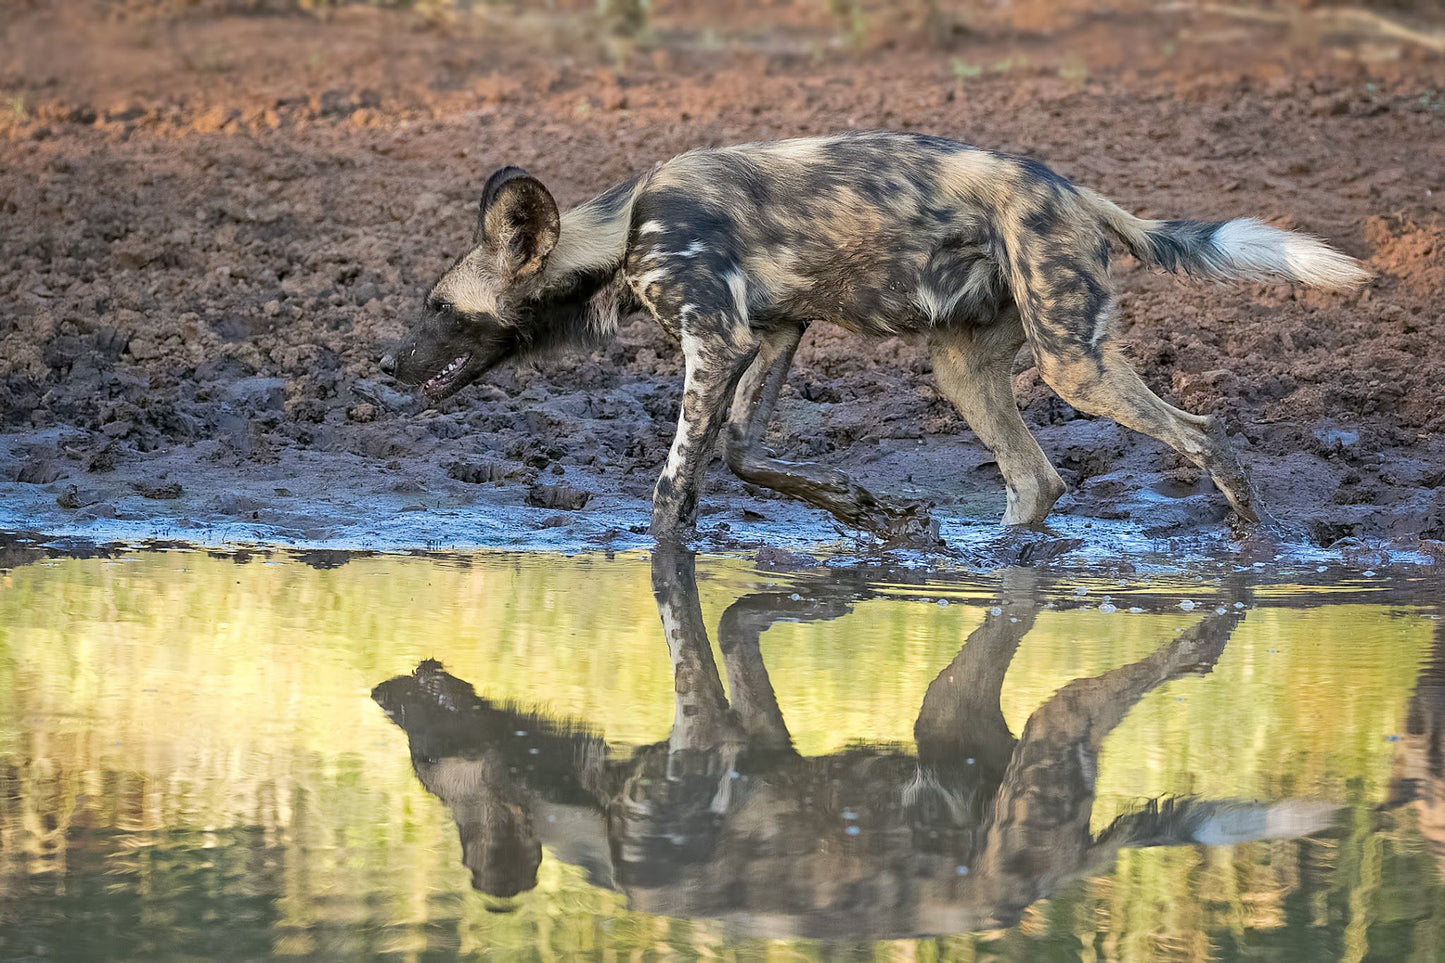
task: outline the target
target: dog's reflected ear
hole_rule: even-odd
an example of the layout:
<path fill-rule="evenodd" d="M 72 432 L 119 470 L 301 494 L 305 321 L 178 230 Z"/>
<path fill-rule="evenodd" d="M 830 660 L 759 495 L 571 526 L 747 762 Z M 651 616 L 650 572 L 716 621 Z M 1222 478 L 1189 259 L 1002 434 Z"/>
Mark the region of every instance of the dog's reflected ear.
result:
<path fill-rule="evenodd" d="M 560 217 L 554 197 L 541 182 L 519 167 L 509 166 L 500 169 L 490 176 L 483 190 L 479 208 L 477 240 L 496 250 L 503 271 L 510 277 L 528 276 L 540 270 L 560 238 Z"/>

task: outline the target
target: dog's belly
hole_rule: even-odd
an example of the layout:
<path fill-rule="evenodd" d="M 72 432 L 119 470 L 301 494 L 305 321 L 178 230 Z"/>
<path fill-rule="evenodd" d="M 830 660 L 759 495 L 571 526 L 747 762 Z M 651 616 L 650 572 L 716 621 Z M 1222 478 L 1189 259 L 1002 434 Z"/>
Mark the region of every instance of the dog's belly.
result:
<path fill-rule="evenodd" d="M 760 321 L 778 317 L 829 322 L 866 336 L 881 337 L 962 325 L 991 324 L 1012 300 L 996 263 L 974 247 L 950 246 L 937 249 L 925 256 L 863 258 L 843 256 L 828 260 L 773 305 L 759 313 Z"/>

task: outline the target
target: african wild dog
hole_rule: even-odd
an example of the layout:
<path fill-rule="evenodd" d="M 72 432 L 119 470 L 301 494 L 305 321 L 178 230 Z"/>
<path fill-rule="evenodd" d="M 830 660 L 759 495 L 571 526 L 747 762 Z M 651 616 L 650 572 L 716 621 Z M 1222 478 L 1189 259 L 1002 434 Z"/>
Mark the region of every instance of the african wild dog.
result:
<path fill-rule="evenodd" d="M 1213 279 L 1281 279 L 1328 288 L 1354 287 L 1369 277 L 1361 264 L 1315 240 L 1247 219 L 1216 222 L 1142 220 L 1031 159 L 916 134 L 871 131 L 683 153 L 561 215 L 549 191 L 515 166 L 496 171 L 484 187 L 473 248 L 457 260 L 430 292 L 420 324 L 381 366 L 436 400 L 450 395 L 504 360 L 560 346 L 597 343 L 617 331 L 619 312 L 642 307 L 682 343 L 687 382 L 676 436 L 654 494 L 652 532 L 661 537 L 683 534 L 693 526 L 704 471 L 724 426 L 727 464 L 741 479 L 806 499 L 848 523 L 904 540 L 927 536 L 930 524 L 922 504 L 879 500 L 838 471 L 771 458 L 761 444 L 790 361 L 809 322 L 822 319 L 869 336 L 914 335 L 928 341 L 938 385 L 994 454 L 1008 490 L 1004 525 L 1040 524 L 1066 487 L 1024 424 L 1011 391 L 1011 364 L 1027 340 L 1042 378 L 1071 405 L 1159 438 L 1208 471 L 1243 520 L 1258 519 L 1251 487 L 1222 427 L 1165 403 L 1140 380 L 1111 333 L 1113 303 L 1108 268 L 1111 239 L 1147 264 Z"/>

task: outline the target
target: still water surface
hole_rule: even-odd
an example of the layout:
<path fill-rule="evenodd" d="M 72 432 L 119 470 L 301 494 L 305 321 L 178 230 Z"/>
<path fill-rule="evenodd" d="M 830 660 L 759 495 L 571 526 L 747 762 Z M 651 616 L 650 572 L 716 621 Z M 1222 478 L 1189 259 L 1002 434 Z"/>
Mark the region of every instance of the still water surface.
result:
<path fill-rule="evenodd" d="M 0 572 L 0 957 L 17 959 L 363 957 L 868 959 L 1119 958 L 1439 959 L 1445 952 L 1445 631 L 1435 585 L 1367 580 L 1314 586 L 1187 578 L 1121 579 L 1023 569 L 969 579 L 897 581 L 860 571 L 757 572 L 745 559 L 679 556 L 219 557 L 193 550 L 20 560 Z"/>

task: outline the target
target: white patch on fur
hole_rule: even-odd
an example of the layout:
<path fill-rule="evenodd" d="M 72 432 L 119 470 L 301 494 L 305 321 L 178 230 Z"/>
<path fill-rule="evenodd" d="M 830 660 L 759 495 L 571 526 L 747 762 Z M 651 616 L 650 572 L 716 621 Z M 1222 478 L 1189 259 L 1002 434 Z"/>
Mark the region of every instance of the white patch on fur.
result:
<path fill-rule="evenodd" d="M 1095 318 L 1094 328 L 1090 340 L 1091 346 L 1097 347 L 1103 339 L 1115 315 L 1115 302 L 1111 296 Z"/>
<path fill-rule="evenodd" d="M 927 286 L 920 286 L 914 294 L 914 303 L 931 323 L 940 323 L 948 319 L 965 293 L 965 288 L 961 287 L 945 294 Z"/>
<path fill-rule="evenodd" d="M 623 211 L 613 216 L 605 216 L 587 204 L 562 214 L 560 232 L 556 246 L 549 256 L 546 269 L 549 276 L 556 277 L 609 267 L 619 263 L 626 246 L 629 210 L 625 207 Z"/>
<path fill-rule="evenodd" d="M 659 233 L 665 230 L 665 226 L 660 221 L 654 220 L 649 220 L 640 226 L 638 230 L 639 236 L 654 233 Z"/>
<path fill-rule="evenodd" d="M 685 363 L 685 370 L 690 371 L 700 370 L 704 364 L 703 339 L 696 335 L 683 332 L 680 339 Z"/>
<path fill-rule="evenodd" d="M 653 284 L 667 276 L 669 272 L 666 267 L 661 267 L 652 269 L 637 277 L 633 283 L 634 287 L 644 291 Z"/>
<path fill-rule="evenodd" d="M 735 269 L 725 274 L 725 280 L 731 293 L 734 302 L 737 318 L 745 321 L 748 317 L 748 293 L 746 279 L 741 271 Z"/>
<path fill-rule="evenodd" d="M 720 148 L 716 152 L 742 154 L 750 158 L 759 158 L 765 162 L 806 164 L 817 163 L 821 150 L 830 144 L 842 139 L 844 135 L 824 135 L 821 136 L 794 138 L 781 141 L 762 143 L 755 142 Z"/>
<path fill-rule="evenodd" d="M 950 292 L 941 292 L 927 286 L 920 286 L 914 294 L 914 303 L 929 321 L 936 324 L 945 322 L 951 319 L 960 302 L 966 299 L 977 301 L 986 301 L 994 276 L 992 268 L 975 266 L 969 273 L 962 285 Z"/>
<path fill-rule="evenodd" d="M 1251 218 L 1227 221 L 1214 232 L 1211 243 L 1222 263 L 1219 273 L 1223 276 L 1246 280 L 1261 280 L 1271 277 L 1282 277 L 1302 284 L 1330 289 L 1353 288 L 1369 279 L 1370 273 L 1356 260 L 1331 248 L 1316 238 L 1275 228 Z"/>
<path fill-rule="evenodd" d="M 680 251 L 676 252 L 676 256 L 682 258 L 692 258 L 706 252 L 706 246 L 700 241 L 695 240 L 688 245 L 688 247 Z"/>
<path fill-rule="evenodd" d="M 660 481 L 664 479 L 672 481 L 675 490 L 687 457 L 691 425 L 687 418 L 685 401 L 680 407 L 676 432 Z M 703 363 L 702 339 L 683 330 L 680 338 L 687 372 L 697 371 Z"/>

